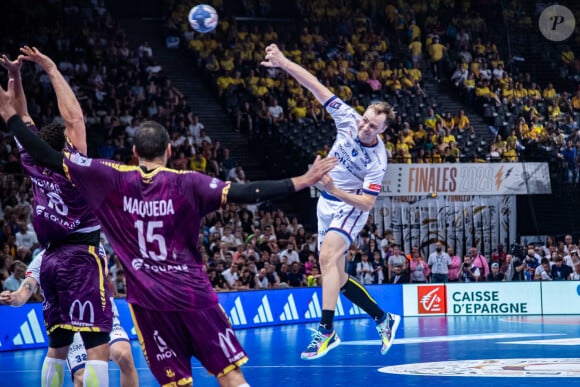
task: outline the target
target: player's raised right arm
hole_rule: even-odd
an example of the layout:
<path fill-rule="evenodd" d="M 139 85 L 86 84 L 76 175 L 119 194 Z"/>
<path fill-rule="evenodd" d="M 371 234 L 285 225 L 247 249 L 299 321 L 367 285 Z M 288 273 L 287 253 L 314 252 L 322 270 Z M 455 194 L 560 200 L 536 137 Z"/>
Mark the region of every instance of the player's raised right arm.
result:
<path fill-rule="evenodd" d="M 261 65 L 267 67 L 277 67 L 284 70 L 303 86 L 307 88 L 323 106 L 334 94 L 325 86 L 312 74 L 307 70 L 296 63 L 285 57 L 276 44 L 271 44 L 265 48 L 266 53 L 265 60 L 261 62 Z"/>
<path fill-rule="evenodd" d="M 35 47 L 24 46 L 20 49 L 22 53 L 21 58 L 38 64 L 48 75 L 56 95 L 59 111 L 65 123 L 66 135 L 79 152 L 85 155 L 87 154 L 86 133 L 84 118 L 80 104 L 70 86 L 52 59 L 42 53 Z"/>

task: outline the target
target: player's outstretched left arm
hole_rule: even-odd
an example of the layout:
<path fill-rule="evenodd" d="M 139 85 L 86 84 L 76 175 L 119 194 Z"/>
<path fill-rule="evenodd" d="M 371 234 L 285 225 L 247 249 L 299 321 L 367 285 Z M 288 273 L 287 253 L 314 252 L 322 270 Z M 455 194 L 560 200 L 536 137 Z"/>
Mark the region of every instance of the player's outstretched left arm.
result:
<path fill-rule="evenodd" d="M 360 210 L 365 212 L 369 211 L 374 207 L 376 200 L 376 196 L 364 193 L 362 195 L 351 193 L 346 192 L 338 188 L 334 184 L 333 180 L 330 175 L 326 175 L 322 177 L 319 183 L 327 193 L 341 200 L 346 203 L 351 205 Z"/>
<path fill-rule="evenodd" d="M 36 291 L 38 283 L 35 279 L 31 277 L 26 277 L 20 285 L 19 289 L 13 292 L 11 291 L 2 291 L 0 294 L 0 304 L 10 305 L 16 307 L 18 307 L 26 303 L 32 296 Z"/>
<path fill-rule="evenodd" d="M 49 144 L 31 132 L 24 123 L 13 105 L 14 97 L 14 89 L 15 83 L 13 79 L 9 79 L 7 90 L 0 86 L 0 115 L 6 123 L 12 135 L 16 137 L 19 142 L 33 159 L 38 163 L 49 168 L 58 173 L 64 174 L 63 162 L 64 158 L 63 154 L 52 149 Z"/>
<path fill-rule="evenodd" d="M 319 156 L 317 156 L 311 168 L 304 174 L 293 178 L 274 181 L 258 181 L 246 184 L 238 184 L 232 183 L 227 195 L 227 201 L 238 203 L 255 203 L 267 200 L 272 200 L 281 198 L 316 184 L 336 165 L 337 161 L 336 157 L 327 157 L 323 159 Z"/>
<path fill-rule="evenodd" d="M 35 47 L 24 46 L 20 50 L 22 54 L 19 58 L 23 60 L 34 62 L 40 66 L 48 75 L 56 95 L 59 111 L 65 123 L 65 134 L 80 153 L 87 155 L 86 135 L 86 131 L 83 113 L 79 102 L 70 86 L 52 59 L 41 52 Z"/>
<path fill-rule="evenodd" d="M 13 105 L 16 111 L 22 118 L 25 123 L 32 123 L 32 120 L 28 113 L 26 97 L 24 93 L 22 82 L 21 71 L 22 62 L 20 56 L 15 60 L 11 60 L 5 55 L 0 56 L 0 66 L 4 67 L 8 72 L 9 79 L 13 79 L 14 83 L 14 92 Z"/>

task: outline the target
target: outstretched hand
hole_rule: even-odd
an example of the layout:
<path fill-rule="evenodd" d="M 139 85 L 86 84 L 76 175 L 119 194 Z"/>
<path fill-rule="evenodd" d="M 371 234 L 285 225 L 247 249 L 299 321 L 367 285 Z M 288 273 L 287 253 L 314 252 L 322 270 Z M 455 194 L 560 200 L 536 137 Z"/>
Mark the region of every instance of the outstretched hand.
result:
<path fill-rule="evenodd" d="M 6 55 L 2 55 L 0 58 L 0 66 L 1 66 L 7 70 L 10 75 L 19 74 L 22 63 L 20 55 L 17 59 L 11 61 Z"/>
<path fill-rule="evenodd" d="M 14 298 L 13 296 L 13 292 L 6 290 L 7 291 L 2 291 L 0 294 L 0 304 L 9 305 L 13 302 Z"/>
<path fill-rule="evenodd" d="M 281 51 L 276 44 L 269 44 L 265 50 L 266 54 L 265 56 L 265 60 L 260 63 L 262 66 L 269 67 L 285 67 L 283 62 L 287 59 Z"/>
<path fill-rule="evenodd" d="M 330 156 L 323 159 L 321 156 L 317 156 L 311 168 L 306 172 L 304 176 L 308 184 L 309 185 L 313 185 L 320 181 L 337 163 L 338 161 L 336 157 L 332 157 Z"/>
<path fill-rule="evenodd" d="M 14 81 L 11 77 L 8 82 L 7 90 L 0 86 L 0 115 L 4 120 L 5 122 L 16 113 L 16 111 L 13 105 L 14 93 Z"/>
<path fill-rule="evenodd" d="M 19 59 L 30 61 L 35 63 L 39 65 L 44 71 L 48 71 L 51 69 L 56 68 L 56 65 L 53 60 L 41 52 L 35 47 L 23 46 L 25 47 L 20 48 L 20 52 L 22 53 L 19 57 Z"/>

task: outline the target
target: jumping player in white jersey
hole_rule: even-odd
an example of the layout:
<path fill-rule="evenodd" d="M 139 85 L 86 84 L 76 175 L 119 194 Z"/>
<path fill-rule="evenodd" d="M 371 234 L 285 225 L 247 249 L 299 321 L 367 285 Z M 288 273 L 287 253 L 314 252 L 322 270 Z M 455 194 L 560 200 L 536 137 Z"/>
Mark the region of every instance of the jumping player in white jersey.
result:
<path fill-rule="evenodd" d="M 120 324 L 119 314 L 114 302 L 111 300 L 113 308 L 113 328 L 110 334 L 109 348 L 110 352 L 110 359 L 117 363 L 121 372 L 121 387 L 136 387 L 139 385 L 138 376 L 134 363 L 132 352 L 128 335 Z M 44 252 L 40 252 L 29 265 L 26 274 L 26 278 L 21 284 L 18 290 L 14 292 L 8 291 L 4 291 L 0 293 L 0 304 L 10 305 L 14 307 L 19 307 L 26 303 L 36 291 L 37 287 L 40 286 L 40 270 Z M 83 384 L 83 377 L 85 366 L 87 359 L 86 350 L 79 332 L 75 333 L 73 342 L 70 346 L 67 358 L 67 363 L 73 379 L 75 387 L 81 387 Z M 102 246 L 99 250 L 99 255 L 105 256 Z"/>
<path fill-rule="evenodd" d="M 337 129 L 337 137 L 329 153 L 340 161 L 320 182 L 324 189 L 317 206 L 319 244 L 322 285 L 323 308 L 320 325 L 313 335 L 313 339 L 301 356 L 305 360 L 318 359 L 341 343 L 333 327 L 334 313 L 340 291 L 352 302 L 362 308 L 375 320 L 382 342 L 381 354 L 386 354 L 394 339 L 396 330 L 400 321 L 400 316 L 384 312 L 371 297 L 362 284 L 345 272 L 345 253 L 364 225 L 380 191 L 387 164 L 386 149 L 379 135 L 387 128 L 388 121 L 394 119 L 394 111 L 387 102 L 373 102 L 361 116 L 351 107 L 337 97 L 306 69 L 286 58 L 274 43 L 266 47 L 266 60 L 260 63 L 266 67 L 277 67 L 284 70 L 303 86 L 308 89 L 334 119 Z"/>

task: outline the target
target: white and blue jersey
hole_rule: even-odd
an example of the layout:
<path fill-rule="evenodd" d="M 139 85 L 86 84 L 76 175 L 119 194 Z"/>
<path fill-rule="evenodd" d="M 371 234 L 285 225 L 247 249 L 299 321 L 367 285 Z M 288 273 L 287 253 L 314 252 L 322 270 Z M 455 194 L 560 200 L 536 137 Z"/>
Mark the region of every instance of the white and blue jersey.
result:
<path fill-rule="evenodd" d="M 351 107 L 334 95 L 323 105 L 334 120 L 337 130 L 337 137 L 328 155 L 338 158 L 338 163 L 329 173 L 333 180 L 336 187 L 346 192 L 360 194 L 379 195 L 387 165 L 387 156 L 384 144 L 380 139 L 376 144 L 369 146 L 362 144 L 358 138 L 358 126 L 362 117 Z M 318 240 L 319 248 L 326 233 L 331 230 L 336 231 L 345 237 L 348 246 L 352 243 L 366 222 L 369 213 L 358 209 L 323 191 L 317 206 L 319 236 Z"/>

